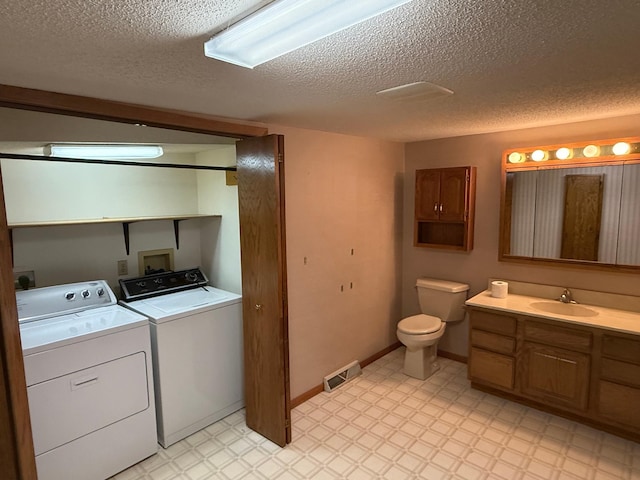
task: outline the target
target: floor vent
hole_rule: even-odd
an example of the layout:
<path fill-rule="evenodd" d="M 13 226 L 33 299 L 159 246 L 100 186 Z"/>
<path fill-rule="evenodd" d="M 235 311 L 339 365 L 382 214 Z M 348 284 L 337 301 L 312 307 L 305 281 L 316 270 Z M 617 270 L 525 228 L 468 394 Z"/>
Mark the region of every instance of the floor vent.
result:
<path fill-rule="evenodd" d="M 354 361 L 344 367 L 324 377 L 324 391 L 330 392 L 361 374 L 361 367 L 357 361 Z"/>

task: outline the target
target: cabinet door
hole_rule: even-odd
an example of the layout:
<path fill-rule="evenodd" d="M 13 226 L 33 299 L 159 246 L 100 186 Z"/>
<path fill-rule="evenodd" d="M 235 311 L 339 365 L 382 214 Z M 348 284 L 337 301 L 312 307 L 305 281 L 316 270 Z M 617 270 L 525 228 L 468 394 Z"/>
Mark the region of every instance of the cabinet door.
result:
<path fill-rule="evenodd" d="M 427 169 L 425 170 L 416 170 L 416 177 L 415 204 L 415 211 L 416 219 L 423 220 L 437 220 L 439 217 L 440 195 L 440 174 L 441 170 L 437 169 Z"/>
<path fill-rule="evenodd" d="M 597 410 L 598 415 L 604 418 L 635 429 L 640 429 L 640 410 L 637 405 L 640 405 L 640 388 L 636 388 L 607 381 L 601 380 L 598 385 Z"/>
<path fill-rule="evenodd" d="M 525 342 L 523 350 L 523 375 L 522 390 L 524 394 L 543 401 L 549 405 L 581 410 L 586 410 L 588 398 L 590 359 L 588 355 L 538 344 Z"/>
<path fill-rule="evenodd" d="M 514 386 L 514 382 L 515 362 L 513 357 L 503 355 L 477 348 L 471 346 L 468 366 L 468 376 L 471 381 L 487 384 L 491 386 L 512 390 Z"/>
<path fill-rule="evenodd" d="M 467 168 L 461 167 L 459 168 L 450 168 L 441 170 L 440 179 L 440 192 L 439 219 L 445 221 L 465 221 L 465 217 L 467 192 Z"/>

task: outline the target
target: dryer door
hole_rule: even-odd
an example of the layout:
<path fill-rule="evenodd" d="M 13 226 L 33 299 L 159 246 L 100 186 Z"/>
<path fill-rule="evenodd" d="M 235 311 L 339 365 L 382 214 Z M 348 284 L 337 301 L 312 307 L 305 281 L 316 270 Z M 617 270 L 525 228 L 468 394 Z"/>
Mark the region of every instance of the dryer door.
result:
<path fill-rule="evenodd" d="M 146 357 L 143 351 L 27 387 L 31 419 L 35 453 L 39 455 L 66 443 L 149 408 Z"/>

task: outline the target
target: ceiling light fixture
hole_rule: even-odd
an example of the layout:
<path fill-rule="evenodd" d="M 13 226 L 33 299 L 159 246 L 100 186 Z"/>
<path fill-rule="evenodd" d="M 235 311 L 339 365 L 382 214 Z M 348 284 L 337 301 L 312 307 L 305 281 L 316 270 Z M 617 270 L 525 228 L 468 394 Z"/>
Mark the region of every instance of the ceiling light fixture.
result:
<path fill-rule="evenodd" d="M 368 0 L 364 1 L 344 0 L 277 0 L 214 36 L 204 44 L 205 56 L 244 67 L 251 68 L 297 49 L 407 3 L 412 0 Z"/>
<path fill-rule="evenodd" d="M 51 144 L 44 147 L 44 155 L 67 158 L 88 159 L 142 159 L 157 158 L 163 155 L 163 147 L 155 145 L 123 144 Z"/>

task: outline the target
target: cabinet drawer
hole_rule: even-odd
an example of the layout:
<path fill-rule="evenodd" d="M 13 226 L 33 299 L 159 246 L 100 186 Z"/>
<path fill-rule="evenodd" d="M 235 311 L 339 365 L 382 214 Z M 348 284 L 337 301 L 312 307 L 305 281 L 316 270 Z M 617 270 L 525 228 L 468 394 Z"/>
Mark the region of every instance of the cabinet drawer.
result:
<path fill-rule="evenodd" d="M 604 356 L 637 364 L 640 364 L 640 341 L 626 338 L 609 335 L 604 335 L 603 338 L 602 350 Z"/>
<path fill-rule="evenodd" d="M 473 310 L 470 315 L 472 328 L 489 331 L 502 334 L 515 336 L 517 324 L 515 317 L 508 316 Z"/>
<path fill-rule="evenodd" d="M 591 332 L 562 327 L 533 321 L 526 321 L 524 330 L 526 339 L 540 342 L 545 344 L 567 348 L 573 350 L 586 351 L 590 351 L 592 343 L 592 336 Z"/>
<path fill-rule="evenodd" d="M 633 386 L 640 387 L 640 365 L 636 365 L 606 358 L 603 358 L 601 362 L 601 377 L 620 382 L 632 385 Z"/>
<path fill-rule="evenodd" d="M 513 389 L 514 383 L 514 371 L 515 362 L 514 358 L 472 347 L 471 350 L 471 357 L 469 363 L 469 376 L 471 380 L 476 380 L 509 389 Z"/>
<path fill-rule="evenodd" d="M 473 346 L 482 347 L 499 353 L 512 354 L 515 352 L 515 345 L 516 343 L 514 338 L 479 330 L 472 329 L 471 334 L 471 343 Z"/>
<path fill-rule="evenodd" d="M 640 389 L 625 386 L 605 381 L 599 381 L 599 388 L 597 412 L 601 416 L 629 427 L 640 428 L 640 410 L 637 405 L 640 405 Z"/>

